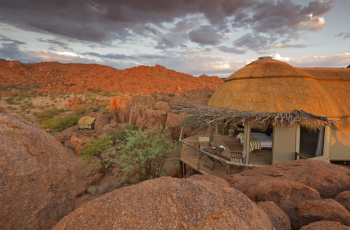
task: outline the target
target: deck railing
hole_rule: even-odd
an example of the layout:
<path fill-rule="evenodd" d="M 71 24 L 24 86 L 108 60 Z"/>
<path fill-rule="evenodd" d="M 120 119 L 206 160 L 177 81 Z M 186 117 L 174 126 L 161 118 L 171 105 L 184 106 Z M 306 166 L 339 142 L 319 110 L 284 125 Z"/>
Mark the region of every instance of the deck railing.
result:
<path fill-rule="evenodd" d="M 204 122 L 198 122 L 196 123 L 191 124 L 183 126 L 182 126 L 179 139 L 179 142 L 198 151 L 198 160 L 197 169 L 194 170 L 200 171 L 200 159 L 201 153 L 211 158 L 219 161 L 225 164 L 226 164 L 226 174 L 227 176 L 230 172 L 230 167 L 233 166 L 240 166 L 242 167 L 257 168 L 262 166 L 260 165 L 246 164 L 242 163 L 238 163 L 226 160 L 217 156 L 203 150 L 184 141 L 183 140 L 184 136 L 182 135 L 184 134 L 183 132 L 184 128 L 196 125 Z M 179 158 L 181 158 L 181 150 L 180 153 Z"/>

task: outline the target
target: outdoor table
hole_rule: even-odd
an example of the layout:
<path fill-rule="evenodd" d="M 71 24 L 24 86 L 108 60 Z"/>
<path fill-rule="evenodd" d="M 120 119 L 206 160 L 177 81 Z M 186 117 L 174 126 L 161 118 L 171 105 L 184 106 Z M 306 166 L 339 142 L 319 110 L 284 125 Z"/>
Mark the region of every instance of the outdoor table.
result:
<path fill-rule="evenodd" d="M 214 155 L 220 156 L 224 149 L 219 147 L 214 146 L 210 146 L 202 149 L 203 150 L 210 153 Z M 221 166 L 223 166 L 222 162 L 216 159 L 212 158 L 208 156 L 207 157 L 207 158 L 203 165 L 204 166 L 210 168 L 212 171 L 216 162 L 217 164 L 217 162 L 221 164 Z"/>

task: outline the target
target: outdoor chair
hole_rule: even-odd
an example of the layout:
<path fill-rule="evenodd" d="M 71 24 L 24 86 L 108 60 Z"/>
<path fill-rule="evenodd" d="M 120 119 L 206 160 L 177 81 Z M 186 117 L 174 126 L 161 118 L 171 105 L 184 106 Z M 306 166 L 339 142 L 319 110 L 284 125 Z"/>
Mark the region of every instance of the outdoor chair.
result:
<path fill-rule="evenodd" d="M 231 155 L 230 159 L 232 162 L 239 163 L 243 163 L 244 158 L 242 152 L 238 151 L 230 151 Z"/>

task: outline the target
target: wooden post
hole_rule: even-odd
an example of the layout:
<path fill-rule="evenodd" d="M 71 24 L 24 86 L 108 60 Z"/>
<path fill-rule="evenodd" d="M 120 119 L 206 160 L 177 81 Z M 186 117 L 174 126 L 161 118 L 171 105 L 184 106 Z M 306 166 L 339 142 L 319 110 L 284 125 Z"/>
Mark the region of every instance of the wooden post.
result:
<path fill-rule="evenodd" d="M 325 127 L 324 140 L 324 144 L 323 153 L 324 159 L 328 162 L 330 162 L 330 156 L 329 151 L 330 147 L 331 133 L 331 129 L 330 127 L 326 125 Z"/>
<path fill-rule="evenodd" d="M 180 166 L 179 178 L 183 178 L 183 163 L 184 162 L 180 161 L 179 160 Z"/>
<path fill-rule="evenodd" d="M 245 157 L 245 164 L 249 164 L 249 160 L 250 146 L 250 126 L 251 126 L 248 119 L 247 118 L 244 124 L 244 139 L 243 154 Z"/>
<path fill-rule="evenodd" d="M 296 160 L 299 160 L 300 159 L 299 155 L 298 155 L 300 152 L 300 125 L 298 122 L 296 129 L 296 135 L 295 144 L 296 144 L 295 148 L 295 152 L 298 153 L 297 155 L 296 153 Z"/>
<path fill-rule="evenodd" d="M 188 174 L 187 173 L 187 164 L 184 163 L 184 175 Z"/>
<path fill-rule="evenodd" d="M 210 141 L 213 142 L 214 140 L 213 139 L 214 127 L 212 123 L 210 123 L 210 129 L 211 127 L 210 136 Z"/>
<path fill-rule="evenodd" d="M 219 121 L 215 120 L 215 135 L 214 139 L 215 137 L 214 142 L 214 146 L 217 146 L 218 130 L 218 122 Z"/>
<path fill-rule="evenodd" d="M 198 153 L 198 162 L 197 169 L 198 173 L 200 169 L 200 157 L 201 153 L 199 151 Z"/>
<path fill-rule="evenodd" d="M 226 164 L 226 175 L 227 175 L 231 174 L 229 173 L 230 169 L 230 165 L 228 164 Z"/>

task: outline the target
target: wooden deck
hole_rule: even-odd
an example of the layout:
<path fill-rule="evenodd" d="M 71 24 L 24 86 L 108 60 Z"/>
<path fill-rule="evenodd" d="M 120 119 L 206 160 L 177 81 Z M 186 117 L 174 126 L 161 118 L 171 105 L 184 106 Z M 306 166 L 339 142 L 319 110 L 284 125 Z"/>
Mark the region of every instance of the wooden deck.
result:
<path fill-rule="evenodd" d="M 182 144 L 180 152 L 180 156 L 179 160 L 185 164 L 190 167 L 196 170 L 200 173 L 206 175 L 212 175 L 220 177 L 227 175 L 227 171 L 229 168 L 229 174 L 239 173 L 239 172 L 250 169 L 246 167 L 236 166 L 232 166 L 228 167 L 224 162 L 223 166 L 219 163 L 215 164 L 212 171 L 210 168 L 203 166 L 205 161 L 209 157 L 205 156 L 201 156 L 198 164 L 198 156 L 199 152 L 189 147 Z M 225 160 L 230 161 L 230 151 L 242 151 L 243 148 L 240 143 L 236 140 L 236 136 L 220 135 L 218 137 L 218 146 L 224 145 L 225 149 L 220 157 Z M 258 151 L 254 151 L 250 153 L 249 164 L 260 165 L 271 165 L 272 154 L 271 150 L 260 150 Z M 202 132 L 184 139 L 182 140 L 196 147 L 200 147 L 198 142 L 199 137 L 209 137 L 211 132 Z"/>

